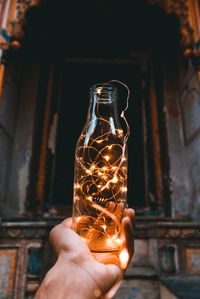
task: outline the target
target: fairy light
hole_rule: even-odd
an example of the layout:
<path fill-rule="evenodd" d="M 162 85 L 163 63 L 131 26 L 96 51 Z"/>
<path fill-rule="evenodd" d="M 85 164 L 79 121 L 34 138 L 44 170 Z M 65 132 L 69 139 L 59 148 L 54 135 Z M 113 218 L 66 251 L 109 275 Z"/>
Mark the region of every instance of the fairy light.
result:
<path fill-rule="evenodd" d="M 121 245 L 121 241 L 120 236 L 121 226 L 120 222 L 123 214 L 124 202 L 126 202 L 127 182 L 126 147 L 128 138 L 130 133 L 129 126 L 124 115 L 125 112 L 128 107 L 128 102 L 130 93 L 128 87 L 123 83 L 117 80 L 111 80 L 100 87 L 96 89 L 96 93 L 99 98 L 105 85 L 111 82 L 117 82 L 125 86 L 128 90 L 127 103 L 126 108 L 122 111 L 121 115 L 127 127 L 127 131 L 125 135 L 122 129 L 116 127 L 116 134 L 108 120 L 102 116 L 98 110 L 98 105 L 95 120 L 101 122 L 101 129 L 96 137 L 90 134 L 90 130 L 93 129 L 94 121 L 90 121 L 81 137 L 81 145 L 77 147 L 77 152 L 75 156 L 76 162 L 74 193 L 74 197 L 75 229 L 81 237 L 88 245 L 91 250 L 93 239 L 96 242 L 105 242 L 105 251 L 107 247 L 111 249 L 114 248 L 120 249 Z M 124 266 L 127 259 L 127 253 L 121 251 L 120 257 Z M 84 144 L 85 136 L 93 136 Z M 81 221 L 81 216 L 88 219 L 87 221 Z"/>
<path fill-rule="evenodd" d="M 86 173 L 91 174 L 91 171 L 88 169 L 86 169 Z"/>
<path fill-rule="evenodd" d="M 110 158 L 111 157 L 107 155 L 103 157 L 106 159 L 104 160 L 108 161 Z"/>
<path fill-rule="evenodd" d="M 88 196 L 87 199 L 88 200 L 92 202 L 93 200 L 92 201 L 92 196 Z"/>
<path fill-rule="evenodd" d="M 118 182 L 118 179 L 116 175 L 115 175 L 111 181 L 111 182 L 116 183 Z"/>
<path fill-rule="evenodd" d="M 102 225 L 101 227 L 105 230 L 106 230 L 106 225 Z"/>

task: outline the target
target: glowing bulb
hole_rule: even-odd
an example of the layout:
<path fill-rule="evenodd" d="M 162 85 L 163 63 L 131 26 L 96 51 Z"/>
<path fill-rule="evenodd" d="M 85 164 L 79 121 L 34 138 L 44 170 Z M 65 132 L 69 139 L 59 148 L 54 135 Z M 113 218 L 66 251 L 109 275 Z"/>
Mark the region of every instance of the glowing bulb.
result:
<path fill-rule="evenodd" d="M 95 165 L 93 165 L 92 164 L 91 169 L 95 169 Z"/>
<path fill-rule="evenodd" d="M 96 89 L 96 91 L 100 96 L 101 93 L 102 87 L 101 89 L 100 87 Z"/>
<path fill-rule="evenodd" d="M 126 269 L 128 264 L 129 256 L 129 255 L 126 249 L 124 249 L 120 252 L 119 256 L 120 262 L 122 269 Z"/>
<path fill-rule="evenodd" d="M 102 225 L 101 227 L 105 230 L 106 230 L 106 225 Z"/>
<path fill-rule="evenodd" d="M 89 197 L 88 195 L 87 200 L 92 201 L 92 197 L 90 195 Z"/>
<path fill-rule="evenodd" d="M 102 172 L 99 171 L 98 174 L 100 177 L 102 174 Z"/>
<path fill-rule="evenodd" d="M 118 182 L 118 180 L 117 176 L 114 176 L 112 180 L 113 184 L 114 183 Z"/>
<path fill-rule="evenodd" d="M 107 170 L 107 167 L 105 167 L 101 168 L 105 171 Z"/>
<path fill-rule="evenodd" d="M 103 157 L 105 158 L 106 162 L 107 161 L 111 158 L 107 155 Z"/>
<path fill-rule="evenodd" d="M 96 140 L 97 143 L 102 143 L 104 141 L 102 140 Z"/>
<path fill-rule="evenodd" d="M 87 169 L 86 168 L 86 173 L 91 174 L 91 171 Z"/>
<path fill-rule="evenodd" d="M 73 186 L 77 189 L 81 187 L 80 184 L 78 184 L 78 183 Z"/>
<path fill-rule="evenodd" d="M 82 217 L 81 216 L 76 218 L 76 222 L 79 223 Z"/>
<path fill-rule="evenodd" d="M 119 137 L 123 136 L 123 130 L 121 129 L 117 129 L 117 130 Z"/>
<path fill-rule="evenodd" d="M 124 157 L 123 156 L 122 161 L 125 161 L 127 159 Z"/>
<path fill-rule="evenodd" d="M 114 236 L 107 239 L 107 245 L 109 246 L 118 245 L 116 246 L 121 246 L 122 242 L 121 239 L 117 238 L 117 235 L 114 235 Z"/>
<path fill-rule="evenodd" d="M 74 196 L 74 198 L 75 202 L 80 200 L 81 199 L 77 196 Z"/>
<path fill-rule="evenodd" d="M 111 149 L 112 147 L 112 145 L 108 146 L 108 149 Z"/>
<path fill-rule="evenodd" d="M 127 187 L 122 187 L 121 190 L 122 192 L 126 192 L 127 191 Z"/>
<path fill-rule="evenodd" d="M 112 170 L 114 170 L 118 167 L 114 166 L 113 165 Z"/>

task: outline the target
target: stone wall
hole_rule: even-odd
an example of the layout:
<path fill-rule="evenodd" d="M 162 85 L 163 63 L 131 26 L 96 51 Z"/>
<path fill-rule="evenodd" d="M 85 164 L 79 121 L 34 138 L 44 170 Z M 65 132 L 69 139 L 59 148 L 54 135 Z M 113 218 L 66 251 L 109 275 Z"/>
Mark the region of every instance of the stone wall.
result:
<path fill-rule="evenodd" d="M 19 82 L 20 76 L 20 69 L 17 65 L 16 61 L 10 59 L 5 72 L 4 84 L 3 88 L 2 99 L 0 105 L 0 167 L 0 206 L 1 216 L 3 215 L 2 211 L 5 211 L 5 206 L 7 202 L 7 190 L 9 175 L 11 164 L 11 157 L 13 148 L 15 132 L 15 125 L 19 98 L 18 93 Z M 18 73 L 15 71 L 18 67 Z"/>
<path fill-rule="evenodd" d="M 14 148 L 11 159 L 11 165 L 8 186 L 6 205 L 6 214 L 12 217 L 16 216 L 23 215 L 25 208 L 25 202 L 27 194 L 27 188 L 29 181 L 30 170 L 30 166 L 32 154 L 32 147 L 36 106 L 38 89 L 39 77 L 39 66 L 37 61 L 29 61 L 24 61 L 23 65 L 23 69 L 21 81 L 21 86 L 19 96 L 18 112 L 15 125 Z"/>
<path fill-rule="evenodd" d="M 126 272 L 125 277 L 119 289 L 114 298 L 127 299 L 131 298 L 144 299 L 172 299 L 176 298 L 189 299 L 196 299 L 200 297 L 200 289 L 199 285 L 200 275 L 200 223 L 168 222 L 153 222 L 145 223 L 137 218 L 137 229 L 135 233 L 135 254 Z M 49 230 L 61 220 L 50 219 L 45 221 L 22 221 L 14 222 L 2 221 L 0 224 L 0 274 L 2 278 L 0 282 L 0 298 L 22 299 L 27 298 L 32 299 L 43 277 L 55 260 L 55 257 L 48 241 Z"/>

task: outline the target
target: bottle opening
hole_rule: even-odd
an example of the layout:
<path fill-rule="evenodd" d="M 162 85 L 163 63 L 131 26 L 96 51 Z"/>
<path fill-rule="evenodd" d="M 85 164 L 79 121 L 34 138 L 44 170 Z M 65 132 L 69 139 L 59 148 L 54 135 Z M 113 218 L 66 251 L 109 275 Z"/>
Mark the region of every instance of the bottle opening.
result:
<path fill-rule="evenodd" d="M 90 91 L 97 102 L 105 103 L 109 103 L 114 101 L 116 99 L 117 93 L 117 88 L 114 86 L 110 84 L 99 83 L 91 86 Z"/>

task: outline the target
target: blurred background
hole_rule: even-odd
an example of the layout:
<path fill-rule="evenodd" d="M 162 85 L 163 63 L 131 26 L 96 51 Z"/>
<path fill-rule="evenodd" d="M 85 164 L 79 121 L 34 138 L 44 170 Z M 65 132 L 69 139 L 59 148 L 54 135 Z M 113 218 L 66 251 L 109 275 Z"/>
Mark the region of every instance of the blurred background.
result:
<path fill-rule="evenodd" d="M 131 130 L 131 135 L 128 142 L 129 162 L 128 173 L 128 205 L 136 210 L 137 227 L 135 237 L 136 253 L 128 269 L 124 280 L 115 298 L 146 298 L 151 299 L 200 298 L 200 175 L 200 26 L 200 5 L 198 0 L 143 0 L 137 1 L 101 0 L 72 1 L 56 0 L 1 0 L 0 6 L 0 154 L 0 273 L 2 278 L 0 282 L 0 298 L 33 298 L 42 278 L 54 260 L 48 240 L 49 230 L 63 219 L 71 215 L 73 191 L 74 159 L 75 145 L 86 120 L 89 101 L 89 89 L 92 84 L 115 79 L 127 84 L 131 92 L 129 107 L 126 114 Z M 118 111 L 122 111 L 126 105 L 126 90 L 116 83 L 118 90 Z"/>

